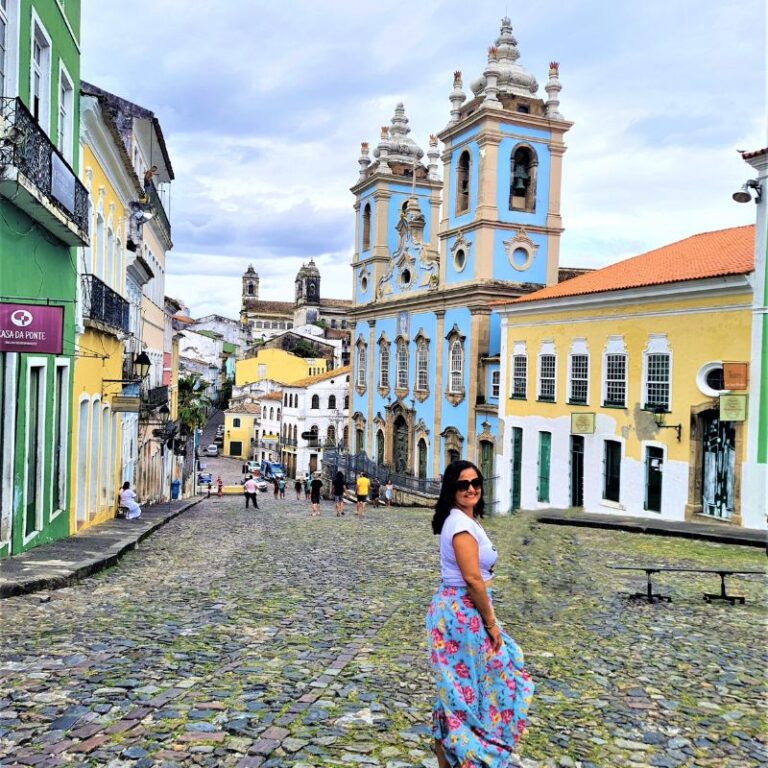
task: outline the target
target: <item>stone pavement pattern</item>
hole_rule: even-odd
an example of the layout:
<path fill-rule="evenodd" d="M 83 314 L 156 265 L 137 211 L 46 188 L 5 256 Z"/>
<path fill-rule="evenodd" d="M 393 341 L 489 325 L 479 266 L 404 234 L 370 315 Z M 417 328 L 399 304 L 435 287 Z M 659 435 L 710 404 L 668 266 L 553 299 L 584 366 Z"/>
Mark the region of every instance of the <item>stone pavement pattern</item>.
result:
<path fill-rule="evenodd" d="M 336 517 L 326 502 L 322 518 L 309 518 L 307 503 L 260 496 L 261 512 L 246 512 L 240 497 L 206 500 L 164 526 L 112 568 L 69 588 L 2 600 L 3 643 L 0 652 L 0 766 L 217 766 L 247 768 L 332 766 L 433 767 L 427 728 L 434 690 L 425 657 L 424 612 L 435 582 L 437 558 L 427 511 L 376 509 L 363 520 Z M 747 594 L 747 606 L 705 605 L 701 593 L 717 589 L 710 577 L 658 577 L 658 584 L 674 596 L 671 605 L 632 604 L 621 595 L 641 585 L 636 577 L 608 571 L 603 565 L 638 562 L 765 567 L 760 549 L 615 532 L 540 525 L 528 518 L 490 520 L 488 529 L 501 554 L 494 593 L 499 616 L 524 650 L 538 690 L 522 752 L 525 766 L 742 767 L 766 764 L 765 593 L 763 580 L 733 579 L 729 589 Z"/>

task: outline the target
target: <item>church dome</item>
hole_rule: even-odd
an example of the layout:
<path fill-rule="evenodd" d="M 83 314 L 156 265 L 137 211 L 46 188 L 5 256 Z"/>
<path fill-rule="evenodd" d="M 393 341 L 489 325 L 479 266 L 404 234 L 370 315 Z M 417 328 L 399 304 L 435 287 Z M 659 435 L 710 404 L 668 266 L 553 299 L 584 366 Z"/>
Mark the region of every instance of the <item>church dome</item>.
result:
<path fill-rule="evenodd" d="M 395 113 L 391 121 L 391 125 L 388 129 L 382 129 L 382 137 L 380 143 L 373 152 L 374 157 L 379 159 L 383 148 L 387 148 L 385 155 L 387 162 L 401 163 L 411 166 L 423 157 L 424 152 L 409 135 L 410 129 L 402 101 L 396 105 Z"/>
<path fill-rule="evenodd" d="M 488 66 L 497 76 L 497 92 L 500 96 L 504 94 L 529 97 L 536 94 L 539 87 L 535 77 L 517 62 L 520 55 L 517 46 L 517 41 L 512 32 L 511 20 L 505 16 L 501 22 L 501 31 L 489 53 Z M 475 97 L 484 96 L 487 82 L 486 73 L 470 84 Z"/>
<path fill-rule="evenodd" d="M 313 259 L 310 259 L 307 265 L 303 268 L 305 271 L 305 275 L 309 277 L 309 276 L 320 277 L 320 272 Z"/>

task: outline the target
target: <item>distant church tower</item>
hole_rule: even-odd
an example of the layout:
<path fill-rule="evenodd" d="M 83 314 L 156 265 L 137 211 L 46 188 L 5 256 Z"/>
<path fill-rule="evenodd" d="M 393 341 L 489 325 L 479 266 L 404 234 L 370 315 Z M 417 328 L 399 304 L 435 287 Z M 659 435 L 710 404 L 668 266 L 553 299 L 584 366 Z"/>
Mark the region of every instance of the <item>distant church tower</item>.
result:
<path fill-rule="evenodd" d="M 559 113 L 559 65 L 551 63 L 545 98 L 539 97 L 537 80 L 521 64 L 510 20 L 505 17 L 495 44 L 488 49 L 487 63 L 466 97 L 460 71 L 454 73 L 449 124 L 436 136 L 430 136 L 427 158 L 411 138 L 402 103 L 397 105 L 390 126 L 384 126 L 372 160 L 367 142 L 362 144 L 358 178 L 354 186 L 356 226 L 353 260 L 352 398 L 347 450 L 363 453 L 398 474 L 437 479 L 449 463 L 461 457 L 476 461 L 487 478 L 494 477 L 503 452 L 497 419 L 500 367 L 500 319 L 491 309 L 492 302 L 512 298 L 558 281 L 561 172 L 565 132 L 572 126 Z M 500 499 L 495 511 L 507 511 L 507 501 Z M 439 159 L 444 162 L 442 181 L 438 172 Z"/>
<path fill-rule="evenodd" d="M 320 273 L 314 261 L 310 260 L 308 264 L 302 265 L 295 278 L 295 299 L 294 324 L 298 326 L 313 323 L 320 318 Z"/>

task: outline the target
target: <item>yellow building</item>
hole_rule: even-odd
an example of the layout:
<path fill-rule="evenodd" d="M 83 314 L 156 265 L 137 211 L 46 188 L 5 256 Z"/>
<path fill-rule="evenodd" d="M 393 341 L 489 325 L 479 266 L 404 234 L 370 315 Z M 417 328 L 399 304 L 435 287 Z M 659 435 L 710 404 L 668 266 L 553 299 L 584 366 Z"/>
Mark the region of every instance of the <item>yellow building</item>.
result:
<path fill-rule="evenodd" d="M 98 98 L 83 93 L 81 128 L 83 181 L 90 194 L 93 237 L 89 248 L 84 248 L 78 260 L 80 286 L 73 384 L 73 403 L 70 531 L 75 532 L 114 516 L 120 483 L 122 434 L 118 400 L 123 393 L 122 379 L 132 371 L 124 371 L 124 339 L 129 330 L 129 306 L 125 296 L 127 221 L 126 211 L 131 200 L 141 193 L 139 184 L 113 122 Z"/>
<path fill-rule="evenodd" d="M 268 379 L 282 383 L 291 383 L 307 377 L 326 372 L 327 360 L 320 358 L 303 358 L 280 349 L 260 349 L 255 356 L 237 361 L 235 365 L 235 386 L 244 386 L 262 380 Z"/>
<path fill-rule="evenodd" d="M 765 527 L 757 511 L 741 508 L 740 490 L 745 441 L 750 345 L 754 227 L 742 227 L 701 234 L 541 290 L 496 308 L 502 317 L 502 337 L 500 419 L 503 434 L 499 496 L 508 502 L 502 508 L 581 508 L 589 512 L 659 517 L 670 520 L 720 520 L 747 527 Z"/>
<path fill-rule="evenodd" d="M 251 457 L 253 453 L 252 449 L 255 444 L 255 429 L 259 422 L 259 417 L 261 413 L 261 407 L 254 403 L 236 404 L 224 412 L 224 431 L 223 454 L 234 458 L 247 459 Z"/>

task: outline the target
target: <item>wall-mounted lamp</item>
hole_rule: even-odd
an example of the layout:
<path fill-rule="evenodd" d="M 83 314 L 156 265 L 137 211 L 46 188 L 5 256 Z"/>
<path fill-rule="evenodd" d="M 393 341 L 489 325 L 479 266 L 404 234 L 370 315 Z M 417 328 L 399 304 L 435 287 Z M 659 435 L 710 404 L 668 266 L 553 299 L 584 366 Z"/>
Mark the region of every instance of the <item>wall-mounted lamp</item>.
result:
<path fill-rule="evenodd" d="M 681 434 L 682 426 L 681 424 L 673 425 L 669 425 L 665 424 L 665 418 L 666 410 L 662 407 L 657 407 L 654 411 L 654 420 L 658 429 L 672 429 L 676 430 L 677 437 L 677 441 L 681 442 Z"/>
<path fill-rule="evenodd" d="M 165 426 L 168 422 L 170 417 L 170 411 L 169 407 L 164 403 L 158 410 L 158 414 L 160 418 L 161 423 Z"/>
<path fill-rule="evenodd" d="M 752 200 L 752 196 L 749 190 L 754 190 L 755 194 L 755 203 L 758 204 L 762 201 L 762 185 L 757 180 L 753 179 L 747 181 L 740 189 L 731 196 L 733 200 L 740 203 L 747 203 Z"/>

